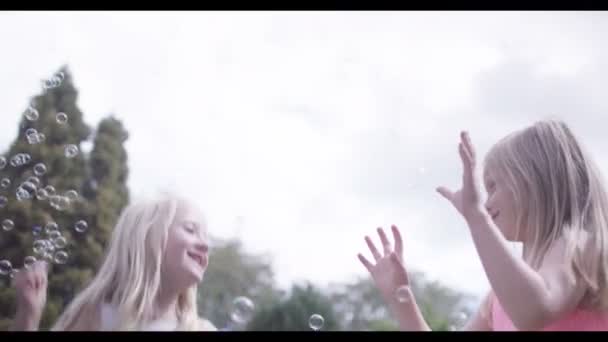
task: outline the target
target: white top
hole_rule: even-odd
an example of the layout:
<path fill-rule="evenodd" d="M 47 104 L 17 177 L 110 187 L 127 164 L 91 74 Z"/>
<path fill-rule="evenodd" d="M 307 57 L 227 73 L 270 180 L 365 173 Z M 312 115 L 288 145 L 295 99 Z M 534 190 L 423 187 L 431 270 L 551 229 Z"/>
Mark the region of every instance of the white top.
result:
<path fill-rule="evenodd" d="M 115 330 L 118 325 L 118 318 L 117 309 L 107 303 L 103 303 L 101 309 L 101 324 L 100 331 L 110 331 Z M 139 330 L 144 331 L 175 331 L 178 327 L 178 322 L 176 317 L 164 317 L 147 323 Z M 209 331 L 216 331 L 217 329 L 209 321 L 201 319 L 201 325 L 200 330 Z"/>

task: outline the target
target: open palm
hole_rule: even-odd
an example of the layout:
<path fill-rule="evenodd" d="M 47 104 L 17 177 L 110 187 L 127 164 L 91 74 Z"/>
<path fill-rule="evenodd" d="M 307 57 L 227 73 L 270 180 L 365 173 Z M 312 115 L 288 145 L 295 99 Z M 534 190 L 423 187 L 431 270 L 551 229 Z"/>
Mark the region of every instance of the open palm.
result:
<path fill-rule="evenodd" d="M 358 255 L 360 261 L 370 273 L 376 285 L 385 299 L 388 303 L 395 302 L 397 289 L 402 286 L 409 286 L 409 281 L 406 270 L 403 264 L 402 255 L 403 253 L 402 240 L 400 233 L 397 227 L 393 225 L 391 228 L 395 242 L 395 246 L 394 250 L 382 228 L 377 229 L 383 248 L 383 254 L 380 253 L 369 236 L 364 237 L 376 263 L 369 262 L 362 254 Z"/>

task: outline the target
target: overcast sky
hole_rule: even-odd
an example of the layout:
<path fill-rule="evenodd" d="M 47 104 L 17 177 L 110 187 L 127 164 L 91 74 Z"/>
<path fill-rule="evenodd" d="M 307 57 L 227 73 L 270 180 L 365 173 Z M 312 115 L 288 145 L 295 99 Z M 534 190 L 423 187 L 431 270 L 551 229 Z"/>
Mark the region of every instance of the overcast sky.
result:
<path fill-rule="evenodd" d="M 596 158 L 604 172 L 608 167 L 605 112 L 608 106 L 604 83 L 608 76 L 607 19 L 605 12 L 131 12 L 104 12 L 0 12 L 1 60 L 0 124 L 4 129 L 0 142 L 4 150 L 15 137 L 17 123 L 30 98 L 40 91 L 40 81 L 67 63 L 80 93 L 78 104 L 91 126 L 110 113 L 122 120 L 131 135 L 127 143 L 132 197 L 146 196 L 168 187 L 196 200 L 207 213 L 212 234 L 222 237 L 240 237 L 249 251 L 273 254 L 279 283 L 286 286 L 292 281 L 309 280 L 321 285 L 367 275 L 355 255 L 367 249 L 362 236 L 395 222 L 404 232 L 406 265 L 456 288 L 481 296 L 489 286 L 463 219 L 434 189 L 439 185 L 459 186 L 462 169 L 457 152 L 459 130 L 468 129 L 481 155 L 506 134 L 550 115 L 567 121 Z"/>

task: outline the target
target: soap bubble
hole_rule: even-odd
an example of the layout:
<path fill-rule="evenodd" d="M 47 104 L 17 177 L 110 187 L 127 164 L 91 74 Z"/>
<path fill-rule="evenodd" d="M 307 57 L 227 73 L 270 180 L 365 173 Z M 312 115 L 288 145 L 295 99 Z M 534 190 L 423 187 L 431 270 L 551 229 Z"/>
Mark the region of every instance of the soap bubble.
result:
<path fill-rule="evenodd" d="M 24 258 L 24 268 L 28 269 L 29 268 L 38 260 L 33 256 L 28 256 Z"/>
<path fill-rule="evenodd" d="M 74 226 L 74 230 L 79 233 L 83 233 L 84 232 L 88 229 L 88 225 L 86 221 L 82 220 L 80 220 L 76 222 Z"/>
<path fill-rule="evenodd" d="M 9 275 L 13 268 L 12 269 L 12 264 L 7 260 L 1 260 L 0 263 L 0 275 Z"/>
<path fill-rule="evenodd" d="M 64 153 L 67 158 L 72 158 L 76 156 L 76 154 L 77 156 L 79 151 L 77 146 L 73 144 L 71 144 L 65 146 Z"/>
<path fill-rule="evenodd" d="M 321 315 L 317 314 L 314 314 L 310 316 L 309 321 L 309 327 L 313 330 L 317 331 L 321 329 L 323 327 L 324 323 L 324 319 Z"/>
<path fill-rule="evenodd" d="M 25 111 L 24 115 L 26 119 L 30 121 L 34 121 L 38 120 L 39 116 L 39 111 L 34 108 L 30 106 L 25 110 Z"/>
<path fill-rule="evenodd" d="M 60 124 L 64 124 L 67 123 L 68 119 L 68 117 L 65 113 L 61 112 L 58 112 L 56 116 L 56 122 Z"/>
<path fill-rule="evenodd" d="M 13 227 L 15 226 L 13 221 L 9 219 L 4 219 L 2 222 L 2 229 L 5 231 L 10 231 L 15 228 Z"/>
<path fill-rule="evenodd" d="M 37 163 L 33 168 L 34 172 L 37 176 L 41 176 L 45 174 L 47 172 L 47 168 L 45 164 L 43 163 Z"/>
<path fill-rule="evenodd" d="M 57 264 L 64 264 L 67 262 L 68 258 L 68 253 L 65 251 L 58 251 L 54 254 L 54 258 L 53 261 Z"/>
<path fill-rule="evenodd" d="M 244 324 L 248 322 L 252 318 L 254 311 L 255 306 L 253 302 L 249 298 L 242 296 L 236 298 L 233 302 L 233 310 L 231 314 L 231 319 L 235 322 L 240 324 Z"/>

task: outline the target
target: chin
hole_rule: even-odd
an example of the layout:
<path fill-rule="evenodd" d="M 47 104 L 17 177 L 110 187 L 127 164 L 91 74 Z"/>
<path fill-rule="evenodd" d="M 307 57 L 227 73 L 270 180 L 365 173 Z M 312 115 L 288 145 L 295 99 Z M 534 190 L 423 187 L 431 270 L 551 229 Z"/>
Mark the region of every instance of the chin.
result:
<path fill-rule="evenodd" d="M 204 276 L 204 272 L 196 271 L 190 271 L 188 277 L 192 285 L 199 283 L 203 280 Z"/>

